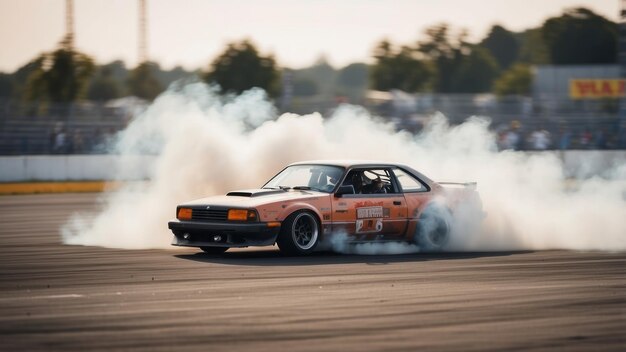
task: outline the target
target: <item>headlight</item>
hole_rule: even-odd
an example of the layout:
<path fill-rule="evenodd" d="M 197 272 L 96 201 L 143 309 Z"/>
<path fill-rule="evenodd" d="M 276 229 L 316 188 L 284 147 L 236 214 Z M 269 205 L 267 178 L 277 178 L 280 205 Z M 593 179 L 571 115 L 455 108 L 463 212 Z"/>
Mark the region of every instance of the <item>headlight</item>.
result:
<path fill-rule="evenodd" d="M 257 220 L 257 216 L 256 211 L 252 210 L 238 209 L 229 209 L 227 219 L 230 221 L 255 221 Z"/>
<path fill-rule="evenodd" d="M 182 220 L 191 220 L 192 218 L 192 209 L 190 208 L 178 208 L 177 213 L 177 219 Z"/>

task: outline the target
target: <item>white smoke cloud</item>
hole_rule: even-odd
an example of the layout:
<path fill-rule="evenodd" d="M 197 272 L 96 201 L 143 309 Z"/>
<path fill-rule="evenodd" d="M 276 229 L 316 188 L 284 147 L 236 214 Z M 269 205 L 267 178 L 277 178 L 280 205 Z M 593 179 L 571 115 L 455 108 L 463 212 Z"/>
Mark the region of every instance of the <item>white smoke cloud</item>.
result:
<path fill-rule="evenodd" d="M 564 249 L 623 251 L 626 247 L 626 163 L 614 165 L 597 176 L 575 182 L 575 187 L 568 187 L 562 161 L 553 153 L 529 154 L 496 150 L 494 136 L 488 129 L 488 119 L 474 117 L 459 126 L 449 126 L 444 116 L 436 116 L 420 135 L 394 131 L 391 125 L 372 117 L 362 108 L 351 106 L 340 107 L 330 116 L 284 114 L 278 117 L 272 104 L 261 90 L 251 90 L 238 97 L 220 98 L 212 88 L 198 83 L 172 88 L 161 96 L 120 135 L 114 148 L 121 155 L 150 154 L 156 156 L 149 168 L 151 181 L 143 184 L 133 184 L 103 195 L 102 210 L 95 217 L 75 214 L 61 230 L 64 242 L 68 244 L 93 245 L 120 248 L 170 248 L 171 235 L 166 222 L 174 217 L 175 206 L 182 202 L 235 189 L 258 187 L 288 163 L 308 159 L 377 159 L 407 163 L 437 181 L 477 181 L 486 216 L 481 230 L 476 233 L 454 232 L 450 245 L 453 250 Z M 359 247 L 358 253 L 400 253 L 416 251 L 415 246 L 381 248 L 371 245 Z M 122 176 L 131 174 L 135 164 L 121 161 L 117 173 Z"/>
<path fill-rule="evenodd" d="M 378 243 L 374 242 L 364 243 L 351 243 L 348 235 L 343 232 L 333 233 L 328 240 L 320 244 L 321 249 L 329 249 L 341 253 L 348 254 L 371 255 L 405 254 L 420 252 L 420 248 L 414 244 L 398 242 L 382 242 Z"/>

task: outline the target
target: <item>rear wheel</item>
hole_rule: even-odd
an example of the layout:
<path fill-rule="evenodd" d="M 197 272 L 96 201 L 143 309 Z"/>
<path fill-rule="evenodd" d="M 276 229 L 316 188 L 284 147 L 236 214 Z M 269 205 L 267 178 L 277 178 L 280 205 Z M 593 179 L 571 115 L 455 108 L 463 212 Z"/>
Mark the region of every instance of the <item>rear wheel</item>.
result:
<path fill-rule="evenodd" d="M 228 247 L 200 247 L 200 249 L 204 252 L 208 254 L 212 254 L 214 255 L 221 254 L 227 251 L 228 249 Z"/>
<path fill-rule="evenodd" d="M 320 236 L 320 225 L 319 221 L 315 215 L 307 211 L 300 211 L 292 214 L 284 221 L 281 227 L 281 231 L 277 239 L 277 243 L 282 253 L 289 255 L 306 255 L 312 253 L 319 242 Z"/>
<path fill-rule="evenodd" d="M 450 223 L 451 217 L 450 212 L 447 208 L 438 206 L 430 206 L 421 214 L 414 238 L 414 240 L 420 249 L 420 250 L 428 252 L 435 252 L 442 251 L 448 243 L 450 238 Z"/>

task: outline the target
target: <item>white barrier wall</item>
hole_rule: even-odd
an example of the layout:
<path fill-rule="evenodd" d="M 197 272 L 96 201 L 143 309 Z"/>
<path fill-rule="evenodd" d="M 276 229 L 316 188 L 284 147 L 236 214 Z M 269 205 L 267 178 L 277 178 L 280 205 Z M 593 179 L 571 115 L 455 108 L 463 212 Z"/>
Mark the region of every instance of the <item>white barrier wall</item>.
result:
<path fill-rule="evenodd" d="M 140 180 L 149 178 L 155 157 L 149 156 L 132 156 L 100 155 L 45 155 L 43 156 L 8 156 L 0 157 L 0 182 L 31 181 L 71 181 L 110 180 Z M 120 163 L 129 163 L 135 167 L 125 169 L 125 173 L 120 173 L 119 167 Z"/>
<path fill-rule="evenodd" d="M 39 181 L 79 181 L 102 180 L 141 180 L 149 178 L 155 160 L 155 156 L 131 156 L 103 155 L 46 155 L 44 156 L 8 156 L 0 157 L 0 182 Z M 568 176 L 583 178 L 605 173 L 605 171 L 620 165 L 626 165 L 626 151 L 559 151 L 550 153 L 556 153 L 563 161 Z M 132 167 L 124 167 L 125 173 L 121 173 L 118 166 L 122 164 L 134 166 Z"/>

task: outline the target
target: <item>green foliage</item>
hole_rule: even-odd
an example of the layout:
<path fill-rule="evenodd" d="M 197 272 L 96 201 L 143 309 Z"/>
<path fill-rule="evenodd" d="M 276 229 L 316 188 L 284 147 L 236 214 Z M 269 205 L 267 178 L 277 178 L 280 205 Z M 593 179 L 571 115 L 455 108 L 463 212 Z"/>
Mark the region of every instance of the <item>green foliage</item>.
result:
<path fill-rule="evenodd" d="M 95 65 L 92 59 L 88 56 L 78 52 L 73 49 L 64 41 L 58 49 L 51 53 L 43 54 L 28 65 L 28 69 L 29 73 L 25 83 L 25 90 L 24 95 L 27 100 L 31 100 L 48 101 L 56 103 L 65 103 L 72 102 L 83 97 L 89 80 L 95 69 Z"/>
<path fill-rule="evenodd" d="M 417 50 L 423 55 L 424 59 L 430 61 L 435 68 L 434 83 L 433 82 L 434 91 L 440 93 L 476 93 L 489 91 L 499 71 L 498 64 L 488 50 L 477 46 L 473 46 L 466 42 L 466 33 L 462 32 L 456 36 L 451 36 L 448 25 L 442 24 L 431 27 L 426 30 L 426 40 L 418 43 Z"/>
<path fill-rule="evenodd" d="M 543 39 L 541 28 L 536 28 L 527 30 L 518 34 L 517 35 L 521 43 L 518 60 L 520 62 L 539 65 L 548 64 L 550 60 L 547 47 Z"/>
<path fill-rule="evenodd" d="M 39 101 L 49 101 L 49 98 L 47 94 L 47 83 L 45 77 L 45 72 L 44 67 L 46 59 L 46 55 L 41 55 L 30 63 L 28 65 L 28 76 L 25 78 L 22 95 L 23 99 L 30 102 Z"/>
<path fill-rule="evenodd" d="M 596 14 L 590 10 L 583 8 L 575 8 L 567 11 L 561 16 L 548 19 L 543 25 L 541 32 L 547 47 L 551 63 L 556 64 L 589 64 L 612 63 L 617 62 L 618 25 Z"/>
<path fill-rule="evenodd" d="M 87 95 L 89 99 L 99 101 L 105 101 L 121 97 L 121 89 L 119 83 L 114 77 L 111 68 L 104 66 L 99 71 L 99 72 L 92 81 L 89 87 Z"/>
<path fill-rule="evenodd" d="M 491 91 L 492 85 L 499 72 L 499 67 L 496 61 L 487 49 L 479 47 L 473 47 L 468 55 L 464 55 L 458 68 L 458 74 L 454 82 L 454 91 L 460 93 L 479 93 Z"/>
<path fill-rule="evenodd" d="M 224 52 L 215 59 L 211 65 L 210 71 L 206 74 L 204 78 L 208 83 L 218 83 L 223 92 L 234 93 L 240 93 L 254 87 L 259 87 L 264 89 L 272 96 L 276 96 L 279 91 L 279 75 L 274 58 L 271 56 L 261 56 L 255 46 L 248 40 L 229 44 Z"/>
<path fill-rule="evenodd" d="M 509 31 L 500 25 L 494 25 L 491 29 L 487 37 L 483 39 L 479 45 L 488 50 L 498 63 L 499 67 L 503 69 L 508 69 L 514 61 L 518 60 L 520 45 L 514 33 Z"/>
<path fill-rule="evenodd" d="M 113 99 L 128 94 L 139 96 L 148 99 L 152 99 L 163 91 L 163 87 L 167 87 L 174 81 L 188 77 L 195 76 L 194 72 L 187 71 L 180 67 L 176 67 L 171 70 L 164 70 L 156 63 L 145 63 L 130 72 L 122 61 L 117 60 L 100 67 L 99 72 L 93 79 L 90 85 L 90 92 L 88 95 L 90 99 L 101 100 Z M 96 89 L 99 93 L 92 90 Z"/>
<path fill-rule="evenodd" d="M 367 64 L 361 63 L 353 63 L 341 69 L 337 73 L 337 94 L 348 97 L 350 102 L 357 103 L 362 103 L 362 101 L 368 88 L 368 83 L 369 68 Z"/>
<path fill-rule="evenodd" d="M 416 56 L 415 50 L 405 46 L 396 51 L 389 41 L 382 41 L 376 48 L 374 56 L 376 60 L 370 71 L 372 85 L 373 89 L 386 91 L 396 89 L 408 92 L 416 92 L 426 90 L 431 79 L 432 72 L 426 63 L 419 60 Z"/>
<path fill-rule="evenodd" d="M 363 63 L 353 63 L 341 69 L 338 73 L 337 82 L 339 86 L 359 88 L 366 87 L 368 83 L 367 79 L 368 75 L 368 66 Z"/>
<path fill-rule="evenodd" d="M 19 100 L 28 100 L 27 97 L 28 92 L 27 90 L 29 77 L 36 71 L 41 71 L 43 63 L 43 58 L 44 57 L 40 56 L 29 62 L 20 68 L 12 74 L 13 84 L 13 89 L 12 98 Z"/>
<path fill-rule="evenodd" d="M 313 80 L 304 78 L 306 79 L 298 79 L 293 81 L 293 92 L 294 96 L 300 96 L 305 97 L 317 95 L 319 91 L 317 84 Z"/>
<path fill-rule="evenodd" d="M 315 82 L 319 92 L 323 96 L 328 98 L 334 96 L 336 92 L 334 91 L 336 86 L 337 72 L 334 67 L 327 62 L 326 58 L 321 56 L 311 67 L 295 72 L 295 76 L 311 80 Z"/>
<path fill-rule="evenodd" d="M 191 77 L 197 77 L 195 72 L 186 71 L 183 67 L 177 66 L 170 70 L 164 70 L 157 68 L 154 72 L 161 85 L 164 87 L 168 87 L 172 83 L 175 81 Z"/>
<path fill-rule="evenodd" d="M 111 73 L 112 78 L 116 80 L 120 84 L 128 80 L 129 72 L 124 62 L 120 60 L 117 60 L 101 66 L 99 70 L 105 70 L 105 69 Z"/>
<path fill-rule="evenodd" d="M 462 32 L 455 36 L 451 35 L 448 25 L 442 24 L 426 29 L 426 39 L 420 42 L 414 47 L 403 46 L 398 50 L 394 50 L 393 45 L 387 41 L 383 41 L 376 48 L 374 54 L 376 62 L 371 71 L 372 85 L 374 89 L 381 90 L 399 89 L 408 92 L 417 92 L 431 90 L 438 93 L 476 93 L 489 91 L 499 72 L 498 63 L 487 49 L 467 43 L 465 39 L 466 33 Z"/>
<path fill-rule="evenodd" d="M 425 32 L 426 40 L 419 42 L 416 49 L 423 55 L 423 58 L 431 63 L 435 70 L 432 86 L 434 91 L 440 93 L 447 93 L 454 92 L 455 88 L 455 81 L 457 77 L 457 72 L 462 60 L 463 48 L 465 45 L 463 33 L 453 40 L 449 32 L 449 28 L 447 24 L 439 24 L 428 28 Z"/>
<path fill-rule="evenodd" d="M 47 83 L 48 95 L 53 102 L 71 102 L 83 96 L 88 82 L 95 69 L 95 65 L 92 59 L 86 55 L 67 49 L 60 49 L 52 53 L 52 67 L 44 73 L 44 78 Z"/>
<path fill-rule="evenodd" d="M 163 91 L 163 87 L 156 77 L 155 72 L 160 69 L 155 63 L 143 62 L 131 72 L 127 82 L 129 91 L 130 94 L 148 100 L 152 100 L 158 96 Z"/>
<path fill-rule="evenodd" d="M 530 93 L 532 82 L 532 73 L 530 67 L 524 64 L 517 64 L 512 66 L 509 70 L 505 71 L 499 79 L 495 83 L 495 91 L 499 96 L 510 95 L 527 95 Z"/>
<path fill-rule="evenodd" d="M 448 24 L 440 24 L 428 28 L 425 32 L 426 39 L 417 44 L 417 51 L 421 53 L 424 59 L 430 62 L 435 69 L 435 74 L 433 77 L 433 90 L 438 93 L 455 93 L 459 88 L 459 72 L 463 63 L 464 56 L 470 52 L 469 44 L 465 40 L 465 33 L 461 33 L 456 36 L 451 36 Z"/>
<path fill-rule="evenodd" d="M 12 75 L 4 73 L 0 73 L 0 98 L 10 98 L 13 92 L 13 80 Z"/>

